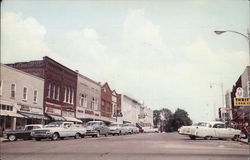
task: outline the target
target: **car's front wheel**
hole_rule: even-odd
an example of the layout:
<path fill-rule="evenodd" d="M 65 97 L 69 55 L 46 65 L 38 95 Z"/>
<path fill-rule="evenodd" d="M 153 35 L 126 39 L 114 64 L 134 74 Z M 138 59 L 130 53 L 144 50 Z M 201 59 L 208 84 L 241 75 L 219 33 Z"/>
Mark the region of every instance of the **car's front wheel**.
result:
<path fill-rule="evenodd" d="M 81 138 L 81 134 L 80 133 L 76 133 L 75 135 L 75 139 L 80 139 Z"/>
<path fill-rule="evenodd" d="M 189 136 L 191 140 L 195 140 L 196 138 L 196 136 L 191 135 Z"/>
<path fill-rule="evenodd" d="M 236 135 L 231 139 L 235 141 L 239 140 L 240 136 L 239 135 Z"/>
<path fill-rule="evenodd" d="M 51 139 L 55 141 L 59 139 L 59 137 L 58 133 L 55 133 L 53 134 Z"/>
<path fill-rule="evenodd" d="M 12 134 L 13 135 L 9 135 L 8 139 L 11 141 L 16 141 L 17 139 L 16 135 Z"/>
<path fill-rule="evenodd" d="M 36 141 L 41 141 L 41 138 L 35 138 Z"/>

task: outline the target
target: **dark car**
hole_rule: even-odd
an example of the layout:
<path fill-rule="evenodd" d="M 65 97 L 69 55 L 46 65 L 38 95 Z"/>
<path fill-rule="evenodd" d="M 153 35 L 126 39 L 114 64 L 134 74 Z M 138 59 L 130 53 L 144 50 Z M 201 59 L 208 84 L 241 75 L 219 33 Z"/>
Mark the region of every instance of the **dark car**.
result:
<path fill-rule="evenodd" d="M 12 141 L 16 141 L 18 139 L 23 139 L 25 140 L 32 139 L 31 132 L 34 129 L 38 129 L 43 127 L 43 125 L 39 124 L 33 124 L 29 125 L 25 125 L 25 127 L 23 129 L 10 131 L 5 131 L 3 132 L 3 136 L 4 138 L 9 140 Z"/>

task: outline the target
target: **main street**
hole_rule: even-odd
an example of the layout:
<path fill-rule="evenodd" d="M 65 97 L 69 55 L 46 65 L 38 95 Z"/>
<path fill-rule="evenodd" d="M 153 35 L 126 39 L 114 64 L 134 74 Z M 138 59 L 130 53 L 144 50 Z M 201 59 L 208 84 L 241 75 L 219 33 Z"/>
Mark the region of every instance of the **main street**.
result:
<path fill-rule="evenodd" d="M 219 160 L 223 159 L 232 160 L 247 160 L 249 157 L 249 146 L 242 143 L 229 140 L 190 140 L 188 137 L 179 135 L 176 133 L 146 133 L 144 134 L 140 134 L 120 136 L 114 136 L 94 138 L 88 137 L 81 139 L 75 139 L 71 138 L 63 140 L 55 141 L 46 140 L 38 141 L 31 140 L 29 141 L 24 141 L 20 140 L 15 142 L 1 142 L 1 160 L 75 160 L 149 160 L 164 160 L 168 159 L 175 160 L 179 159 L 192 160 L 212 160 L 216 159 Z"/>

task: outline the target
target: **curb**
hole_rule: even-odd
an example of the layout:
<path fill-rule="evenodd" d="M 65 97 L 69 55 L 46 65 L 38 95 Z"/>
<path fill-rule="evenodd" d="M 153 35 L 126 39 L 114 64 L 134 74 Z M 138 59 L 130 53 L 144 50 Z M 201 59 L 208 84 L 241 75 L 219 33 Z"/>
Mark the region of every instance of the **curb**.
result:
<path fill-rule="evenodd" d="M 245 144 L 249 144 L 248 140 L 246 139 L 239 139 L 238 141 Z"/>

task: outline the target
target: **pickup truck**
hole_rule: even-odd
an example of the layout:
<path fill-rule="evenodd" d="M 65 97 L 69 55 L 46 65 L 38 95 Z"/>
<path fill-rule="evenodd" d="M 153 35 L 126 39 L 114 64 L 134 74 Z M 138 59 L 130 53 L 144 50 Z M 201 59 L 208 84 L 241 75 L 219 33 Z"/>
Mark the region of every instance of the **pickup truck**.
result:
<path fill-rule="evenodd" d="M 52 140 L 64 139 L 66 137 L 75 137 L 76 139 L 85 137 L 86 132 L 86 128 L 80 125 L 74 125 L 74 123 L 72 122 L 65 122 L 59 121 L 61 122 L 52 122 L 47 125 L 43 126 L 45 127 L 41 129 L 35 129 L 31 132 L 31 136 L 36 140 L 39 141 L 42 139 L 50 138 Z"/>
<path fill-rule="evenodd" d="M 4 139 L 8 139 L 10 141 L 16 141 L 18 139 L 23 139 L 25 140 L 32 139 L 31 132 L 34 129 L 39 129 L 43 127 L 43 125 L 39 124 L 33 124 L 29 125 L 25 125 L 25 127 L 24 128 L 19 130 L 5 131 L 3 133 L 3 137 Z"/>
<path fill-rule="evenodd" d="M 241 134 L 241 131 L 236 129 L 230 128 L 226 128 L 226 127 L 225 123 L 218 121 L 214 122 L 202 122 L 196 123 L 191 126 L 182 126 L 182 127 L 178 129 L 179 134 L 183 135 L 187 135 L 191 138 L 189 139 L 195 140 L 196 138 L 213 139 L 211 138 L 226 139 L 231 139 L 235 140 L 239 138 Z"/>

